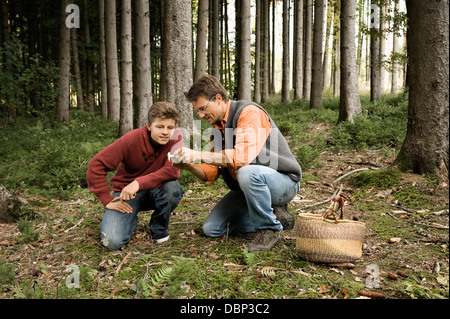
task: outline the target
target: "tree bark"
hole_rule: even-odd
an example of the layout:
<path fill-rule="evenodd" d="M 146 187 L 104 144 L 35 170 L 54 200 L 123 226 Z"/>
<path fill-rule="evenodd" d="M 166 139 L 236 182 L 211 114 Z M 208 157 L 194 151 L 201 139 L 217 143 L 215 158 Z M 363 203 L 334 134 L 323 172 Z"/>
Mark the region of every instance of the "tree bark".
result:
<path fill-rule="evenodd" d="M 294 99 L 301 99 L 303 95 L 303 12 L 304 0 L 295 0 L 294 4 L 295 16 L 294 39 L 294 77 L 295 81 L 293 81 L 294 89 Z"/>
<path fill-rule="evenodd" d="M 131 0 L 121 0 L 122 7 L 121 12 L 121 75 L 120 73 L 121 81 L 121 87 L 119 132 L 119 136 L 122 136 L 133 129 L 133 90 L 132 57 L 132 17 Z"/>
<path fill-rule="evenodd" d="M 198 11 L 197 36 L 196 51 L 195 72 L 194 79 L 194 83 L 202 77 L 206 73 L 207 57 L 206 46 L 207 42 L 208 20 L 209 0 L 199 0 Z"/>
<path fill-rule="evenodd" d="M 260 60 L 261 52 L 261 6 L 262 0 L 256 0 L 256 6 L 255 29 L 255 63 L 254 86 L 254 90 L 253 101 L 256 103 L 261 103 L 261 83 L 260 79 L 261 71 L 261 58 Z"/>
<path fill-rule="evenodd" d="M 214 76 L 218 79 L 220 77 L 219 72 L 219 0 L 212 0 L 212 8 L 210 9 L 212 13 L 212 20 L 210 20 L 212 31 L 211 35 L 212 39 L 210 46 L 209 44 L 209 48 L 211 51 L 211 63 L 209 66 L 209 74 Z M 169 0 L 163 0 L 166 1 L 171 1 Z"/>
<path fill-rule="evenodd" d="M 239 55 L 240 63 L 238 73 L 239 71 L 239 84 L 237 92 L 237 96 L 238 100 L 251 100 L 251 48 L 250 25 L 250 2 L 245 0 L 240 2 L 241 8 L 240 12 L 241 16 L 240 23 L 241 25 L 239 29 L 240 33 L 238 35 L 240 38 L 240 44 Z"/>
<path fill-rule="evenodd" d="M 404 170 L 408 170 L 420 174 L 429 174 L 438 176 L 448 181 L 449 149 L 449 1 L 418 1 L 406 0 L 409 32 L 408 33 L 408 42 L 409 71 L 409 97 L 408 120 L 406 139 L 395 162 Z"/>
<path fill-rule="evenodd" d="M 70 29 L 66 25 L 66 8 L 69 4 L 68 0 L 61 1 L 60 24 L 59 51 L 59 70 L 60 74 L 59 83 L 59 91 L 56 106 L 56 122 L 62 122 L 69 120 L 70 92 L 70 65 L 71 61 L 70 50 Z"/>
<path fill-rule="evenodd" d="M 178 108 L 180 115 L 179 127 L 191 132 L 193 123 L 193 112 L 190 104 L 186 100 L 183 92 L 187 92 L 192 85 L 193 80 L 192 61 L 192 25 L 191 0 L 163 0 L 164 10 L 162 28 L 162 48 L 160 100 L 171 102 Z"/>
<path fill-rule="evenodd" d="M 380 54 L 379 27 L 379 8 L 377 4 L 372 0 L 371 11 L 371 18 L 370 25 L 371 23 L 370 34 L 370 75 L 371 101 L 375 101 L 380 99 L 382 94 L 381 92 L 380 71 L 380 63 L 379 58 Z"/>
<path fill-rule="evenodd" d="M 108 118 L 113 121 L 118 122 L 120 117 L 120 85 L 118 65 L 118 59 L 117 36 L 116 31 L 117 27 L 116 18 L 116 2 L 105 0 L 105 25 L 106 47 L 107 82 L 108 106 Z"/>
<path fill-rule="evenodd" d="M 398 45 L 398 37 L 397 35 L 399 31 L 398 24 L 396 19 L 394 19 L 393 32 L 393 36 L 392 61 L 392 68 L 391 89 L 391 93 L 395 94 L 397 93 L 398 85 L 398 65 L 397 54 L 399 50 Z M 397 2 L 395 2 L 394 7 L 394 17 L 398 12 L 400 8 L 400 4 Z"/>
<path fill-rule="evenodd" d="M 282 102 L 289 102 L 290 100 L 290 41 L 289 37 L 290 31 L 289 33 L 290 11 L 290 0 L 283 0 L 283 38 L 282 73 Z"/>
<path fill-rule="evenodd" d="M 354 122 L 353 121 L 354 116 L 360 114 L 362 111 L 359 93 L 356 60 L 355 35 L 355 28 L 356 18 L 355 14 L 356 10 L 356 0 L 346 0 L 341 3 L 341 68 L 340 103 L 339 122 L 344 121 Z"/>
<path fill-rule="evenodd" d="M 322 68 L 323 58 L 323 31 L 324 17 L 325 7 L 326 3 L 325 0 L 315 0 L 314 24 L 313 47 L 312 67 L 311 86 L 311 93 L 310 108 L 318 108 L 322 107 L 323 78 Z"/>
<path fill-rule="evenodd" d="M 134 72 L 133 88 L 135 117 L 135 127 L 141 127 L 147 124 L 148 116 L 148 111 L 153 103 L 152 88 L 152 80 L 150 54 L 150 17 L 149 0 L 135 0 L 133 1 L 135 12 L 135 27 L 134 50 L 136 59 L 136 63 L 133 64 Z"/>
<path fill-rule="evenodd" d="M 312 0 L 306 0 L 306 4 L 305 27 L 305 56 L 304 73 L 303 96 L 305 100 L 310 100 L 311 90 L 311 78 L 312 56 Z"/>
<path fill-rule="evenodd" d="M 71 43 L 73 59 L 73 71 L 74 69 L 73 75 L 75 79 L 76 87 L 77 102 L 77 106 L 79 110 L 84 111 L 85 109 L 84 101 L 83 96 L 83 90 L 81 77 L 79 57 L 78 51 L 77 30 L 78 29 L 75 28 L 71 29 Z"/>
<path fill-rule="evenodd" d="M 107 79 L 106 58 L 105 35 L 105 0 L 99 0 L 99 27 L 100 37 L 99 41 L 100 49 L 100 78 L 101 92 L 100 96 L 101 112 L 101 117 L 105 119 L 108 117 L 108 108 Z"/>

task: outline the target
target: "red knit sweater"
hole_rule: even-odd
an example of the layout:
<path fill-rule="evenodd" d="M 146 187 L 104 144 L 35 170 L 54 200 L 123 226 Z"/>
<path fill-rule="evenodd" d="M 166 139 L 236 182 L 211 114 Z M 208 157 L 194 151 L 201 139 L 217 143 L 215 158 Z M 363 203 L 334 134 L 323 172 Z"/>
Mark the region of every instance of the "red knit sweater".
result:
<path fill-rule="evenodd" d="M 167 160 L 167 152 L 173 153 L 184 145 L 180 128 L 176 128 L 172 139 L 165 145 L 160 147 L 155 151 L 150 142 L 150 136 L 146 126 L 131 131 L 110 145 L 105 148 L 92 158 L 89 164 L 87 172 L 87 181 L 89 189 L 96 195 L 105 206 L 114 198 L 111 193 L 110 187 L 107 182 L 107 174 L 111 171 L 117 170 L 115 174 L 110 180 L 114 191 L 120 191 L 127 185 L 135 180 L 138 181 L 140 190 L 159 188 L 168 181 L 179 179 L 180 173 L 179 169 L 172 166 L 172 162 Z"/>

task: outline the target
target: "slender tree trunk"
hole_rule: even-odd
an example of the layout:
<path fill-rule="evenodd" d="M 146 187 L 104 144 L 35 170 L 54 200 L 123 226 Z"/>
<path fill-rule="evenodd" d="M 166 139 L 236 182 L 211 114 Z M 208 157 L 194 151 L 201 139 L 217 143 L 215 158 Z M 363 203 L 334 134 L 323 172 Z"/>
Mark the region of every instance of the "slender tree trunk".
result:
<path fill-rule="evenodd" d="M 99 43 L 100 47 L 100 78 L 101 92 L 100 96 L 101 112 L 101 117 L 105 119 L 108 117 L 108 105 L 107 82 L 107 77 L 106 58 L 105 35 L 105 0 L 99 0 L 99 25 L 100 39 Z"/>
<path fill-rule="evenodd" d="M 406 138 L 398 156 L 396 162 L 404 170 L 410 170 L 415 173 L 436 175 L 448 182 L 449 154 L 449 23 L 449 1 L 415 1 L 407 0 L 408 34 L 409 80 L 408 78 L 409 97 L 408 120 Z"/>
<path fill-rule="evenodd" d="M 310 108 L 320 108 L 322 105 L 323 79 L 322 69 L 323 53 L 323 26 L 324 22 L 325 0 L 316 0 L 315 3 L 314 25 L 313 48 L 312 68 L 311 89 L 311 95 Z"/>
<path fill-rule="evenodd" d="M 94 66 L 90 59 L 89 55 L 87 55 L 86 60 L 86 73 L 85 75 L 87 79 L 86 94 L 87 99 L 86 100 L 87 109 L 91 114 L 95 114 L 95 108 L 94 85 Z M 88 15 L 88 0 L 83 0 L 83 9 L 84 31 L 84 39 L 87 47 L 86 49 L 88 53 L 90 44 L 91 43 L 90 30 Z"/>
<path fill-rule="evenodd" d="M 326 12 L 326 20 L 327 22 L 326 27 L 325 42 L 323 58 L 323 89 L 326 89 L 328 86 L 328 80 L 327 82 L 328 74 L 328 70 L 329 50 L 330 52 L 329 43 L 330 43 L 329 38 L 331 34 L 331 28 L 333 17 L 333 12 L 332 8 L 331 1 L 329 0 Z"/>
<path fill-rule="evenodd" d="M 372 1 L 371 10 L 371 19 L 370 38 L 371 42 L 370 49 L 370 63 L 371 67 L 370 71 L 371 77 L 370 76 L 371 86 L 371 101 L 375 101 L 380 99 L 382 94 L 381 92 L 380 73 L 380 63 L 379 58 L 380 54 L 379 33 L 379 8 L 376 3 Z"/>
<path fill-rule="evenodd" d="M 391 93 L 395 94 L 397 93 L 398 85 L 398 62 L 397 58 L 398 48 L 398 33 L 399 31 L 398 24 L 394 18 L 393 33 L 393 39 L 392 60 L 392 70 L 391 89 Z M 394 9 L 394 16 L 398 13 L 400 5 L 399 2 L 395 2 Z"/>
<path fill-rule="evenodd" d="M 341 75 L 340 98 L 340 103 L 339 122 L 344 121 L 354 122 L 353 121 L 354 116 L 360 114 L 362 111 L 360 99 L 359 95 L 358 82 L 356 63 L 355 35 L 356 15 L 355 17 L 356 7 L 356 0 L 346 0 L 341 3 Z"/>
<path fill-rule="evenodd" d="M 262 62 L 263 64 L 262 68 L 263 73 L 262 80 L 262 102 L 266 101 L 269 97 L 270 85 L 270 65 L 269 61 L 270 57 L 270 38 L 269 31 L 270 33 L 269 22 L 270 11 L 269 8 L 270 7 L 269 0 L 262 0 L 262 10 L 263 14 L 261 16 L 261 21 L 263 22 L 262 26 L 263 30 L 263 39 L 262 37 L 263 45 L 262 44 L 263 52 L 263 58 Z"/>
<path fill-rule="evenodd" d="M 305 100 L 310 100 L 311 90 L 311 79 L 312 57 L 312 13 L 313 9 L 312 4 L 312 0 L 306 0 L 306 5 L 305 28 L 305 60 L 304 73 L 303 96 Z"/>
<path fill-rule="evenodd" d="M 258 104 L 261 103 L 261 88 L 260 75 L 261 70 L 260 65 L 261 61 L 260 57 L 261 53 L 261 22 L 260 24 L 261 16 L 261 0 L 256 0 L 256 6 L 255 29 L 255 65 L 254 86 L 254 90 L 253 101 Z"/>
<path fill-rule="evenodd" d="M 295 0 L 294 5 L 295 14 L 295 18 L 294 41 L 294 53 L 295 51 L 294 60 L 294 67 L 295 81 L 293 81 L 294 85 L 294 99 L 301 99 L 303 95 L 303 14 L 304 0 Z"/>
<path fill-rule="evenodd" d="M 66 27 L 66 8 L 69 4 L 69 0 L 61 0 L 60 25 L 59 50 L 59 71 L 60 75 L 59 82 L 59 91 L 56 106 L 56 121 L 60 122 L 69 121 L 70 94 L 70 65 L 71 61 L 70 50 L 70 29 Z"/>
<path fill-rule="evenodd" d="M 220 74 L 219 69 L 219 45 L 220 47 L 219 40 L 219 0 L 212 0 L 213 5 L 211 9 L 212 15 L 212 21 L 210 20 L 211 25 L 212 23 L 212 41 L 210 46 L 211 52 L 211 59 L 212 59 L 210 67 L 210 71 L 209 73 L 219 79 Z M 171 0 L 164 0 L 169 1 Z"/>
<path fill-rule="evenodd" d="M 152 80 L 150 54 L 150 15 L 149 0 L 133 0 L 135 15 L 135 29 L 134 48 L 136 61 L 133 65 L 134 71 L 134 79 L 133 86 L 135 117 L 135 127 L 142 127 L 147 123 L 148 117 L 148 111 L 153 103 L 152 88 Z"/>
<path fill-rule="evenodd" d="M 119 130 L 119 136 L 122 136 L 133 129 L 133 89 L 132 56 L 132 17 L 131 0 L 122 0 L 121 3 L 122 7 L 121 12 L 121 75 L 120 73 L 121 81 L 121 96 Z"/>
<path fill-rule="evenodd" d="M 240 24 L 241 22 L 240 32 L 241 33 L 237 35 L 241 38 L 240 44 L 239 57 L 240 61 L 239 74 L 239 84 L 237 94 L 237 98 L 240 100 L 251 100 L 251 48 L 250 25 L 250 2 L 245 0 L 240 2 L 241 6 L 241 15 Z"/>
<path fill-rule="evenodd" d="M 386 44 L 387 42 L 385 37 L 387 21 L 386 23 L 386 6 L 387 5 L 383 4 L 380 11 L 381 11 L 380 22 L 380 34 L 379 51 L 380 49 L 379 56 L 380 65 L 379 67 L 380 77 L 379 81 L 380 85 L 380 93 L 384 95 L 385 89 L 385 77 L 386 79 L 385 72 L 386 72 L 385 65 L 386 56 L 385 54 L 386 48 Z"/>
<path fill-rule="evenodd" d="M 282 65 L 283 63 L 282 72 L 282 102 L 290 102 L 290 48 L 289 44 L 290 42 L 289 35 L 290 7 L 290 0 L 283 0 L 283 54 Z"/>
<path fill-rule="evenodd" d="M 161 79 L 160 96 L 160 100 L 171 102 L 177 107 L 180 113 L 180 120 L 178 126 L 190 132 L 192 131 L 193 117 L 192 107 L 186 100 L 183 92 L 187 92 L 192 85 L 193 80 L 192 61 L 192 39 L 191 35 L 192 31 L 192 25 L 191 0 L 163 0 L 164 10 L 163 18 L 162 43 Z"/>
<path fill-rule="evenodd" d="M 73 68 L 75 81 L 76 85 L 77 105 L 78 109 L 82 111 L 86 110 L 85 109 L 84 101 L 83 96 L 83 90 L 81 77 L 79 57 L 78 51 L 77 30 L 78 29 L 75 28 L 71 29 L 71 42 L 73 61 Z"/>
<path fill-rule="evenodd" d="M 206 46 L 207 42 L 208 20 L 209 0 L 199 0 L 198 13 L 197 33 L 196 56 L 195 68 L 194 83 L 199 79 L 206 73 L 207 57 Z"/>
<path fill-rule="evenodd" d="M 108 118 L 113 121 L 118 122 L 120 117 L 120 98 L 121 100 L 119 75 L 118 64 L 118 59 L 117 36 L 116 31 L 117 27 L 116 18 L 116 2 L 105 0 L 105 22 L 106 56 L 107 74 L 108 114 Z"/>

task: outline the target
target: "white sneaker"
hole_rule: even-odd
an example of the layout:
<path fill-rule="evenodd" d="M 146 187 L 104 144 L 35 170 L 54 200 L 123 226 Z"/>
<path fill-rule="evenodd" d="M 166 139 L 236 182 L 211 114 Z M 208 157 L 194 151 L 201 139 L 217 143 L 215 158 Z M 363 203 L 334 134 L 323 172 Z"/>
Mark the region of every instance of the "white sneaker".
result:
<path fill-rule="evenodd" d="M 162 243 L 169 240 L 170 235 L 166 235 L 168 236 L 162 238 L 156 239 L 153 241 L 156 243 Z"/>

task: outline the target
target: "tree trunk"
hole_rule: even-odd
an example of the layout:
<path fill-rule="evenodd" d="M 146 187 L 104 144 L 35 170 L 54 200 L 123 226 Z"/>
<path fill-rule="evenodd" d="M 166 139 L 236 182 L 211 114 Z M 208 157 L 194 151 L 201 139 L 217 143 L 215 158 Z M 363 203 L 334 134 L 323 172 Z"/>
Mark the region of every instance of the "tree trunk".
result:
<path fill-rule="evenodd" d="M 328 1 L 329 5 L 327 6 L 326 15 L 326 22 L 327 20 L 326 27 L 325 42 L 323 58 L 323 89 L 326 89 L 328 86 L 328 80 L 327 82 L 328 74 L 328 68 L 329 52 L 330 50 L 329 45 L 330 41 L 329 40 L 331 33 L 331 27 L 333 19 L 333 11 L 331 3 L 331 1 Z"/>
<path fill-rule="evenodd" d="M 66 25 L 66 8 L 69 4 L 69 0 L 61 0 L 60 25 L 59 50 L 59 70 L 60 74 L 59 83 L 59 91 L 56 106 L 56 121 L 60 122 L 69 121 L 70 94 L 70 65 L 71 61 L 70 50 L 70 29 Z"/>
<path fill-rule="evenodd" d="M 294 4 L 295 16 L 294 39 L 294 77 L 295 81 L 293 81 L 294 87 L 294 99 L 301 99 L 303 95 L 303 32 L 303 12 L 304 0 L 295 0 Z"/>
<path fill-rule="evenodd" d="M 262 0 L 256 0 L 256 6 L 255 29 L 255 63 L 254 86 L 254 92 L 253 101 L 258 104 L 261 103 L 261 80 L 260 82 L 261 64 L 260 66 L 261 60 L 260 58 L 261 54 L 261 6 Z"/>
<path fill-rule="evenodd" d="M 314 24 L 313 47 L 312 67 L 311 88 L 311 93 L 310 108 L 318 108 L 322 107 L 323 78 L 322 70 L 323 56 L 323 28 L 324 20 L 325 4 L 326 6 L 325 0 L 315 0 Z"/>
<path fill-rule="evenodd" d="M 133 65 L 134 71 L 134 85 L 133 89 L 134 99 L 135 119 L 135 127 L 141 127 L 147 124 L 148 116 L 148 110 L 153 103 L 152 90 L 152 80 L 150 54 L 150 17 L 149 0 L 135 0 L 133 1 L 135 12 L 135 32 L 134 45 L 136 61 Z"/>
<path fill-rule="evenodd" d="M 311 93 L 311 78 L 312 56 L 312 0 L 306 0 L 306 5 L 305 28 L 305 57 L 304 74 L 303 95 L 304 99 L 309 100 Z"/>
<path fill-rule="evenodd" d="M 370 84 L 371 92 L 371 101 L 375 101 L 380 99 L 382 94 L 381 92 L 380 73 L 380 63 L 379 59 L 380 53 L 379 34 L 379 8 L 377 4 L 372 0 L 371 11 L 371 18 L 370 25 L 371 23 L 370 34 L 370 43 L 371 41 L 370 50 L 370 74 L 371 74 L 370 78 L 371 86 Z"/>
<path fill-rule="evenodd" d="M 339 122 L 344 121 L 353 122 L 353 117 L 361 113 L 362 111 L 359 94 L 356 61 L 355 34 L 356 16 L 355 17 L 356 7 L 356 0 L 346 0 L 341 3 L 341 68 L 340 103 Z"/>
<path fill-rule="evenodd" d="M 393 32 L 393 38 L 392 59 L 391 57 L 392 63 L 392 70 L 391 89 L 391 93 L 395 94 L 397 93 L 398 85 L 398 63 L 397 54 L 399 50 L 398 49 L 398 37 L 397 35 L 399 31 L 397 19 L 394 19 Z M 396 16 L 400 8 L 400 4 L 397 2 L 395 2 L 394 7 L 394 17 Z"/>
<path fill-rule="evenodd" d="M 105 0 L 99 0 L 99 27 L 100 37 L 99 41 L 100 49 L 100 78 L 101 92 L 100 96 L 101 110 L 101 117 L 105 119 L 108 117 L 108 108 L 107 79 L 106 58 L 105 35 Z"/>
<path fill-rule="evenodd" d="M 95 114 L 95 110 L 94 81 L 94 65 L 91 61 L 89 55 L 90 52 L 87 52 L 86 59 L 86 73 L 85 75 L 87 79 L 86 94 L 87 99 L 85 101 L 86 106 L 87 104 L 87 109 L 91 114 Z M 90 50 L 89 47 L 91 42 L 90 33 L 89 21 L 88 16 L 88 0 L 83 0 L 83 8 L 84 30 L 84 39 L 86 46 L 86 51 Z"/>
<path fill-rule="evenodd" d="M 73 28 L 72 30 L 71 28 L 71 43 L 73 59 L 73 64 L 74 76 L 76 85 L 77 105 L 78 109 L 82 111 L 86 110 L 85 109 L 84 101 L 83 96 L 83 92 L 81 76 L 78 49 L 77 33 L 77 29 Z"/>
<path fill-rule="evenodd" d="M 212 0 L 212 8 L 210 9 L 212 13 L 212 22 L 210 19 L 210 23 L 212 26 L 212 40 L 210 45 L 211 55 L 211 63 L 209 67 L 209 74 L 214 76 L 218 79 L 220 77 L 219 72 L 219 0 Z M 171 1 L 169 0 L 163 0 L 166 1 Z"/>
<path fill-rule="evenodd" d="M 408 170 L 420 174 L 429 174 L 438 176 L 448 181 L 449 149 L 449 1 L 416 1 L 406 0 L 409 31 L 408 32 L 409 82 L 409 97 L 408 120 L 406 139 L 395 162 L 404 170 Z"/>
<path fill-rule="evenodd" d="M 262 53 L 263 51 L 262 60 L 262 79 L 262 91 L 261 102 L 265 101 L 269 98 L 270 88 L 270 74 L 269 69 L 270 65 L 269 61 L 270 57 L 270 38 L 269 31 L 270 33 L 269 22 L 269 6 L 270 8 L 269 0 L 261 0 L 261 23 L 262 39 L 261 37 L 262 45 Z"/>
<path fill-rule="evenodd" d="M 250 2 L 245 0 L 240 2 L 241 8 L 240 12 L 241 16 L 240 23 L 241 23 L 240 32 L 237 36 L 241 38 L 240 44 L 239 55 L 240 63 L 238 73 L 239 71 L 239 84 L 237 92 L 237 96 L 238 100 L 251 100 L 251 48 L 250 25 Z"/>
<path fill-rule="evenodd" d="M 193 119 L 193 112 L 190 104 L 186 100 L 183 92 L 187 92 L 192 85 L 193 80 L 192 63 L 192 36 L 191 38 L 192 29 L 191 0 L 163 0 L 164 10 L 162 28 L 162 48 L 160 100 L 171 102 L 177 107 L 180 113 L 180 121 L 178 126 L 190 132 L 192 131 Z"/>
<path fill-rule="evenodd" d="M 132 56 L 132 17 L 131 0 L 121 0 L 122 7 L 121 12 L 121 75 L 120 73 L 121 81 L 121 94 L 120 113 L 119 132 L 119 136 L 122 136 L 133 129 L 133 87 Z"/>
<path fill-rule="evenodd" d="M 290 102 L 290 47 L 289 45 L 290 41 L 289 37 L 290 31 L 289 33 L 290 9 L 290 0 L 283 0 L 283 38 L 282 73 L 282 102 Z"/>
<path fill-rule="evenodd" d="M 197 36 L 195 69 L 194 83 L 202 77 L 206 73 L 206 69 L 207 61 L 206 62 L 207 54 L 206 50 L 207 38 L 208 24 L 208 20 L 209 0 L 199 0 L 198 11 Z"/>
<path fill-rule="evenodd" d="M 113 121 L 118 122 L 120 117 L 120 86 L 118 64 L 118 56 L 116 27 L 116 2 L 105 0 L 105 25 L 106 47 L 107 82 L 108 106 L 108 118 Z"/>

